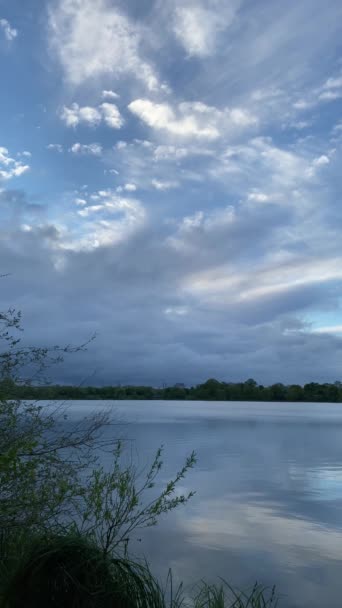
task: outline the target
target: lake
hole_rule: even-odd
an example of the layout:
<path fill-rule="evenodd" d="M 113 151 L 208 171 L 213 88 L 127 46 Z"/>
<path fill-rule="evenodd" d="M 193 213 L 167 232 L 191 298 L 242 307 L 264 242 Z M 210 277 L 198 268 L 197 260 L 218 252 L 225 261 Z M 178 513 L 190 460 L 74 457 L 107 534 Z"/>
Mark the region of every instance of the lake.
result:
<path fill-rule="evenodd" d="M 150 462 L 161 443 L 165 446 L 165 466 L 162 471 L 161 482 L 169 480 L 193 448 L 197 452 L 198 463 L 181 485 L 184 492 L 194 489 L 197 493 L 188 505 L 163 518 L 158 526 L 141 535 L 143 540 L 134 544 L 135 551 L 146 556 L 156 574 L 164 580 L 171 566 L 176 581 L 183 580 L 190 586 L 202 578 L 212 582 L 222 577 L 238 588 L 248 588 L 256 581 L 266 585 L 276 585 L 278 593 L 283 595 L 280 605 L 284 607 L 318 608 L 340 606 L 342 594 L 342 404 L 213 402 L 121 401 L 108 404 L 120 424 L 112 430 L 125 439 L 140 467 Z M 71 416 L 82 417 L 94 409 L 105 407 L 105 402 L 70 402 Z"/>

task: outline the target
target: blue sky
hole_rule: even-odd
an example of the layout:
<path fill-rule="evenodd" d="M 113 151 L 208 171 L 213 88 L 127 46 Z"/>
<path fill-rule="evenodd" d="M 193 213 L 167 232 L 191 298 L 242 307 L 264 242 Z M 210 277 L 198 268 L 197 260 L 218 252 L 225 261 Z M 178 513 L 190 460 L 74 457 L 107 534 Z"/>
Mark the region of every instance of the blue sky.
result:
<path fill-rule="evenodd" d="M 61 381 L 152 383 L 199 382 L 213 376 L 227 381 L 253 377 L 263 383 L 341 379 L 342 329 L 341 161 L 342 157 L 342 3 L 332 0 L 326 5 L 316 0 L 273 2 L 269 0 L 54 0 L 0 1 L 0 60 L 1 64 L 0 131 L 0 241 L 1 272 L 10 274 L 2 283 L 2 307 L 13 305 L 23 310 L 26 339 L 46 343 L 80 342 L 96 332 L 98 336 L 86 353 L 76 356 L 57 372 Z"/>

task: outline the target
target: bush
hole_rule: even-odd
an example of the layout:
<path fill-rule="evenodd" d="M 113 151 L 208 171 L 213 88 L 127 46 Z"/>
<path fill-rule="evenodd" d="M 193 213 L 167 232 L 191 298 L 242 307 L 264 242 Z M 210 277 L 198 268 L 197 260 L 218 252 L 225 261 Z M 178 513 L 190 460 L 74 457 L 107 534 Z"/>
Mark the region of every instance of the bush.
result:
<path fill-rule="evenodd" d="M 198 586 L 194 596 L 185 599 L 182 583 L 175 589 L 170 571 L 166 583 L 163 588 L 154 578 L 147 565 L 134 562 L 128 559 L 116 558 L 104 553 L 92 540 L 80 534 L 56 535 L 47 535 L 43 537 L 12 536 L 3 544 L 0 562 L 0 595 L 2 608 L 61 608 L 182 608 L 262 608 L 276 608 L 277 602 L 274 589 L 267 590 L 255 585 L 250 593 L 238 592 L 225 582 L 220 585 L 209 585 L 203 582 Z"/>
<path fill-rule="evenodd" d="M 58 536 L 52 535 L 41 538 L 32 538 L 20 557 L 12 555 L 11 566 L 5 573 L 2 568 L 2 599 L 4 608 L 37 608 L 56 607 L 109 608 L 142 608 L 150 606 L 150 598 L 158 592 L 158 587 L 147 569 L 128 560 L 111 558 L 87 538 L 77 535 Z M 14 542 L 12 549 L 16 547 Z M 16 550 L 20 550 L 17 545 Z"/>

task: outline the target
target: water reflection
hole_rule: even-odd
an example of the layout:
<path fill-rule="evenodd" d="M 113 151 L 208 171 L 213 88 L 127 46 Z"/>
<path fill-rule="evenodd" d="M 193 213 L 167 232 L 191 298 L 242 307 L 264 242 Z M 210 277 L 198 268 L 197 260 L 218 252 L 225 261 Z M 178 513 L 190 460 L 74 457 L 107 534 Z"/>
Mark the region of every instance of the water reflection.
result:
<path fill-rule="evenodd" d="M 338 405 L 314 404 L 288 404 L 120 402 L 113 406 L 122 424 L 120 433 L 127 438 L 142 463 L 151 459 L 158 446 L 163 442 L 166 449 L 163 481 L 167 480 L 181 464 L 185 456 L 194 448 L 198 455 L 198 466 L 186 479 L 183 490 L 196 489 L 197 493 L 191 504 L 161 521 L 160 525 L 143 535 L 143 543 L 136 545 L 138 552 L 143 551 L 159 575 L 164 576 L 171 566 L 176 576 L 192 583 L 203 577 L 212 580 L 221 576 L 238 586 L 252 585 L 256 580 L 271 585 L 275 583 L 279 591 L 287 596 L 281 603 L 284 607 L 307 607 L 338 606 L 342 591 L 342 427 L 342 407 Z M 81 416 L 95 406 L 87 402 L 72 405 L 73 416 Z"/>

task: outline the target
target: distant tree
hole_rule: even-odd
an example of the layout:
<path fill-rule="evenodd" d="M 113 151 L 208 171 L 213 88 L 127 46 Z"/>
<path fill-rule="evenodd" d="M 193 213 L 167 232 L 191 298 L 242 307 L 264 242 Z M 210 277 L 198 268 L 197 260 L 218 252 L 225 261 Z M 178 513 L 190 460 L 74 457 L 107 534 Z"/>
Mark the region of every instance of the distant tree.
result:
<path fill-rule="evenodd" d="M 303 401 L 304 395 L 303 388 L 299 385 L 290 385 L 287 389 L 287 396 L 286 394 L 287 401 L 298 402 Z"/>
<path fill-rule="evenodd" d="M 286 398 L 286 387 L 281 383 L 277 383 L 270 386 L 270 394 L 271 400 L 276 401 L 284 401 Z"/>
<path fill-rule="evenodd" d="M 244 383 L 243 388 L 243 394 L 245 399 L 248 400 L 253 400 L 257 399 L 259 394 L 257 382 L 253 379 L 249 379 Z"/>

